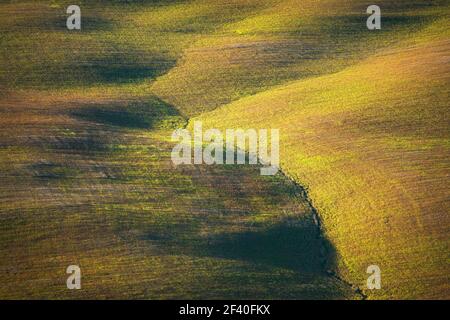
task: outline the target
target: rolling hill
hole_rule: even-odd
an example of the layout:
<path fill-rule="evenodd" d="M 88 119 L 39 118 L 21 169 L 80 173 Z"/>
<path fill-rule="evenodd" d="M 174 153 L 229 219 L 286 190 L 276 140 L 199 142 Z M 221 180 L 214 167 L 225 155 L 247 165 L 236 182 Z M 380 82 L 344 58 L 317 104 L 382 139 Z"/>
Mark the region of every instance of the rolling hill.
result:
<path fill-rule="evenodd" d="M 449 298 L 448 237 L 449 115 L 449 8 L 445 1 L 377 1 L 382 10 L 382 30 L 370 31 L 365 26 L 369 1 L 339 0 L 238 0 L 78 1 L 82 11 L 82 31 L 68 31 L 65 26 L 67 1 L 0 1 L 0 281 L 0 298 L 99 299 L 117 298 L 164 299 L 186 298 L 193 299 L 274 299 Z M 172 131 L 201 120 L 205 128 L 280 128 L 282 173 L 272 177 L 260 177 L 258 166 L 174 166 L 170 159 Z M 66 266 L 77 263 L 82 269 L 82 290 L 66 290 Z M 366 291 L 367 266 L 377 264 L 382 270 L 382 291 Z"/>
<path fill-rule="evenodd" d="M 284 172 L 307 189 L 315 207 L 322 217 L 327 235 L 339 254 L 339 269 L 348 281 L 363 286 L 367 277 L 365 270 L 371 264 L 379 265 L 383 273 L 383 290 L 368 293 L 372 298 L 436 298 L 448 296 L 448 204 L 449 146 L 448 100 L 450 77 L 448 66 L 450 43 L 448 39 L 447 18 L 438 19 L 414 36 L 393 47 L 336 73 L 293 82 L 235 102 L 193 119 L 203 121 L 205 128 L 280 128 L 281 165 Z"/>

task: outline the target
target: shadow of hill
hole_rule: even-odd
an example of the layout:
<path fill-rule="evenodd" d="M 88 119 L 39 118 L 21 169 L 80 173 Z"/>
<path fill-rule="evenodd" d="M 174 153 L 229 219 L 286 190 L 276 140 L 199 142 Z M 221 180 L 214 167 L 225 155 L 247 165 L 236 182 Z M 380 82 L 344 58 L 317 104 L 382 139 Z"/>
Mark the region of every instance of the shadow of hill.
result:
<path fill-rule="evenodd" d="M 155 97 L 151 97 L 145 101 L 133 102 L 127 104 L 105 105 L 95 105 L 76 110 L 71 112 L 71 115 L 84 120 L 123 128 L 134 129 L 152 129 L 163 121 L 166 120 L 174 120 L 174 124 L 182 120 L 182 119 L 178 112 L 174 107 Z"/>
<path fill-rule="evenodd" d="M 336 255 L 333 245 L 323 237 L 313 218 L 313 210 L 299 187 L 282 175 L 264 177 L 259 175 L 259 166 L 217 166 L 201 166 L 187 165 L 182 168 L 182 173 L 193 177 L 193 190 L 209 190 L 194 203 L 197 212 L 193 211 L 189 219 L 180 215 L 180 223 L 172 222 L 167 228 L 161 227 L 146 229 L 143 239 L 159 246 L 163 254 L 186 254 L 200 258 L 208 257 L 241 261 L 255 265 L 292 270 L 306 276 L 328 276 L 327 270 L 335 265 Z M 184 194 L 178 194 L 179 201 L 183 198 Z"/>
<path fill-rule="evenodd" d="M 241 260 L 254 263 L 289 269 L 302 273 L 315 274 L 325 274 L 324 265 L 324 260 L 321 240 L 318 236 L 318 232 L 310 225 L 310 221 L 306 221 L 296 226 L 282 225 L 278 225 L 259 231 L 224 235 L 211 240 L 209 245 L 203 248 L 205 254 L 216 257 Z"/>

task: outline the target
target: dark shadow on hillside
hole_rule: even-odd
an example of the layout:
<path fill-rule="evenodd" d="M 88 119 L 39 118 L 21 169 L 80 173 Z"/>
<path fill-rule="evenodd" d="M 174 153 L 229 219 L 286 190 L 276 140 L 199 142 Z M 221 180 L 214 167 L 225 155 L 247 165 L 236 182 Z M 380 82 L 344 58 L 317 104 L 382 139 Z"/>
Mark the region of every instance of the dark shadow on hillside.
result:
<path fill-rule="evenodd" d="M 55 86 L 85 86 L 99 84 L 122 84 L 138 82 L 145 80 L 152 80 L 162 75 L 174 66 L 176 61 L 168 58 L 156 52 L 151 53 L 147 52 L 140 52 L 131 48 L 125 48 L 117 51 L 117 49 L 109 54 L 104 56 L 97 56 L 93 55 L 88 57 L 82 56 L 78 58 L 74 57 L 73 62 L 69 62 L 58 69 L 54 65 L 44 66 L 40 66 L 48 71 L 44 82 Z"/>
<path fill-rule="evenodd" d="M 328 250 L 333 247 L 328 243 L 324 243 L 326 240 L 319 237 L 318 230 L 312 226 L 310 221 L 305 221 L 297 226 L 281 225 L 277 225 L 269 228 L 263 231 L 229 234 L 209 240 L 210 243 L 201 250 L 207 255 L 221 258 L 242 260 L 252 263 L 284 268 L 305 274 L 325 274 L 325 255 L 328 254 L 327 260 L 331 260 L 335 258 L 335 252 L 324 252 L 325 244 Z"/>
<path fill-rule="evenodd" d="M 167 120 L 168 125 L 175 124 L 182 120 L 178 112 L 174 107 L 155 97 L 152 97 L 144 101 L 134 102 L 127 104 L 109 105 L 94 105 L 89 107 L 85 107 L 72 112 L 71 115 L 84 120 L 123 128 L 134 129 L 151 129 L 165 120 Z"/>
<path fill-rule="evenodd" d="M 126 83 L 133 82 L 144 79 L 153 79 L 163 74 L 175 65 L 176 61 L 167 58 L 158 53 L 137 52 L 131 49 L 126 52 L 117 52 L 103 57 L 93 58 L 85 62 L 77 63 L 78 70 L 83 73 L 90 74 L 93 78 L 85 80 L 92 83 Z"/>
<path fill-rule="evenodd" d="M 85 87 L 106 84 L 122 84 L 135 83 L 154 79 L 164 74 L 174 66 L 176 61 L 158 52 L 142 51 L 133 47 L 121 47 L 113 43 L 92 43 L 88 38 L 80 37 L 79 42 L 62 42 L 59 46 L 54 48 L 53 53 L 64 57 L 64 61 L 55 61 L 47 57 L 40 56 L 38 52 L 30 53 L 34 61 L 28 73 L 21 72 L 21 65 L 15 64 L 14 58 L 4 72 L 5 81 L 12 82 L 19 87 L 48 88 L 62 88 Z M 31 50 L 25 45 L 14 45 L 14 50 Z M 77 50 L 80 45 L 84 50 Z M 109 53 L 101 53 L 104 51 Z"/>
<path fill-rule="evenodd" d="M 258 266 L 281 268 L 291 270 L 305 276 L 319 275 L 326 277 L 328 269 L 332 269 L 336 263 L 336 253 L 332 244 L 323 236 L 313 217 L 314 211 L 309 204 L 304 192 L 295 184 L 283 175 L 269 176 L 260 176 L 259 166 L 242 165 L 238 166 L 229 165 L 199 166 L 188 165 L 180 169 L 183 174 L 193 176 L 194 190 L 209 190 L 208 195 L 192 201 L 195 209 L 191 212 L 185 212 L 189 219 L 185 216 L 167 226 L 160 225 L 146 230 L 143 240 L 147 240 L 158 246 L 163 254 L 186 254 L 196 257 L 210 257 L 242 261 Z M 253 217 L 259 217 L 263 210 L 275 218 L 265 222 L 251 222 Z M 184 195 L 180 193 L 176 196 L 182 201 Z"/>

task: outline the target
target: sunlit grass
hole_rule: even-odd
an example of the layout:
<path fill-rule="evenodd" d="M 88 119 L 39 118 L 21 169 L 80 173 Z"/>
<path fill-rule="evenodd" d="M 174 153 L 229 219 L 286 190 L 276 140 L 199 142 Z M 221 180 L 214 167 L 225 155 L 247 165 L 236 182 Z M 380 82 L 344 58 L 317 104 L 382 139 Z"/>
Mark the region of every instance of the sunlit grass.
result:
<path fill-rule="evenodd" d="M 444 297 L 448 291 L 448 284 L 442 280 L 447 273 L 445 249 L 448 243 L 444 226 L 448 225 L 445 203 L 449 191 L 444 187 L 448 170 L 449 138 L 448 122 L 441 116 L 448 113 L 448 97 L 449 73 L 441 66 L 449 49 L 442 20 L 438 20 L 416 38 L 406 39 L 392 51 L 381 54 L 334 74 L 297 82 L 241 100 L 199 117 L 206 127 L 281 128 L 282 169 L 299 183 L 307 187 L 314 205 L 322 216 L 328 237 L 336 247 L 340 257 L 340 270 L 352 282 L 364 287 L 366 278 L 365 269 L 371 264 L 379 264 L 383 271 L 384 287 L 380 292 L 366 292 L 374 297 Z"/>
<path fill-rule="evenodd" d="M 278 1 L 216 0 L 173 1 L 82 1 L 83 32 L 65 30 L 65 7 L 69 1 L 6 1 L 0 5 L 0 167 L 1 171 L 0 231 L 0 298 L 15 298 L 358 298 L 350 287 L 327 275 L 325 270 L 337 260 L 340 276 L 364 289 L 367 265 L 378 264 L 382 268 L 383 291 L 368 293 L 370 298 L 447 298 L 447 187 L 449 143 L 448 115 L 448 9 L 437 2 L 426 6 L 422 1 L 378 1 L 383 10 L 383 29 L 374 33 L 365 29 L 366 1 Z M 199 115 L 205 126 L 222 128 L 281 128 L 282 171 L 308 190 L 311 201 L 320 214 L 330 247 L 326 257 L 312 214 L 312 209 L 299 188 L 283 176 L 261 177 L 257 167 L 209 166 L 173 168 L 170 159 L 172 129 L 186 125 L 186 117 Z M 83 271 L 83 291 L 65 290 L 66 266 L 79 263 Z"/>

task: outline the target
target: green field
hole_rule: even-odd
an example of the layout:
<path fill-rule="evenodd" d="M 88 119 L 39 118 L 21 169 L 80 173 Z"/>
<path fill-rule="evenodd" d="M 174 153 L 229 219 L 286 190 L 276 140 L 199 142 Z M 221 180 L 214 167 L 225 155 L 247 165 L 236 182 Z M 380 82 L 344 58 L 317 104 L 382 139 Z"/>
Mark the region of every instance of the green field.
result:
<path fill-rule="evenodd" d="M 101 299 L 115 298 L 170 299 L 182 298 L 195 299 L 385 299 L 450 298 L 448 183 L 450 172 L 449 100 L 450 68 L 450 8 L 445 1 L 377 1 L 382 10 L 382 30 L 369 31 L 366 27 L 368 1 L 212 0 L 168 1 L 78 1 L 82 11 L 82 31 L 66 30 L 66 7 L 73 2 L 55 1 L 0 1 L 0 282 L 0 298 Z M 170 158 L 172 130 L 187 126 L 200 119 L 205 127 L 223 129 L 229 128 L 280 129 L 281 172 L 275 176 L 260 176 L 258 166 L 208 165 L 174 166 Z M 66 289 L 66 266 L 73 264 L 82 267 L 82 290 Z M 366 290 L 367 266 L 377 264 L 382 270 L 382 290 Z"/>

